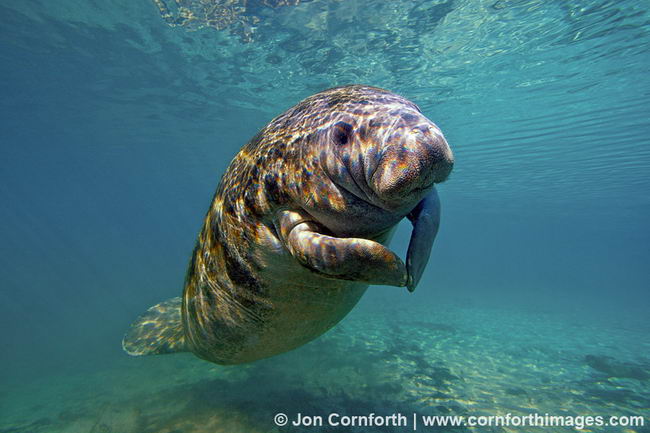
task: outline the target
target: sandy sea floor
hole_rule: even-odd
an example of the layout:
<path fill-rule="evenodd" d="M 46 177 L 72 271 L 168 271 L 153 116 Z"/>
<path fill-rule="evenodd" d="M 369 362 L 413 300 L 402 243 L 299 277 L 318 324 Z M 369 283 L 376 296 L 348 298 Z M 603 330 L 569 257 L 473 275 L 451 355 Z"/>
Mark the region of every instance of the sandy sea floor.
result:
<path fill-rule="evenodd" d="M 533 413 L 557 415 L 645 416 L 645 427 L 598 427 L 582 431 L 650 432 L 650 332 L 639 325 L 609 322 L 607 326 L 584 322 L 575 316 L 549 312 L 532 312 L 453 305 L 443 305 L 420 311 L 356 311 L 325 336 L 294 352 L 245 366 L 222 367 L 199 360 L 188 354 L 143 358 L 124 357 L 111 368 L 76 376 L 55 377 L 6 390 L 3 394 L 0 433 L 64 432 L 69 433 L 197 432 L 364 431 L 412 431 L 411 415 L 525 415 Z M 408 427 L 327 427 L 327 415 L 334 412 L 349 415 L 401 413 L 409 417 Z M 325 427 L 275 427 L 274 414 L 283 412 L 292 420 L 298 413 L 325 416 Z M 507 432 L 513 431 L 566 432 L 577 431 L 571 427 L 544 427 L 526 428 L 510 426 L 475 427 L 461 426 L 442 429 L 452 431 Z M 420 425 L 418 431 L 438 430 Z"/>

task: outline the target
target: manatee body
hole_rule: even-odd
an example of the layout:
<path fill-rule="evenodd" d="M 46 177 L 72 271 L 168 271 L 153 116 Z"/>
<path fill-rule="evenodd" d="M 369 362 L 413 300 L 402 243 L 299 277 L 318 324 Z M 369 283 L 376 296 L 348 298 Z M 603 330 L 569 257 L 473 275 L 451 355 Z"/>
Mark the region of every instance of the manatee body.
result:
<path fill-rule="evenodd" d="M 133 324 L 123 339 L 124 350 L 132 355 L 157 354 L 190 351 L 201 358 L 219 364 L 244 363 L 292 350 L 323 334 L 346 316 L 371 284 L 405 286 L 412 291 L 420 279 L 438 229 L 440 208 L 434 185 L 445 180 L 453 167 L 453 155 L 440 130 L 411 102 L 384 89 L 355 85 L 330 89 L 307 98 L 274 119 L 243 147 L 225 172 L 208 211 L 187 271 L 183 295 L 152 307 Z M 397 223 L 406 216 L 414 224 L 406 264 L 386 246 Z"/>

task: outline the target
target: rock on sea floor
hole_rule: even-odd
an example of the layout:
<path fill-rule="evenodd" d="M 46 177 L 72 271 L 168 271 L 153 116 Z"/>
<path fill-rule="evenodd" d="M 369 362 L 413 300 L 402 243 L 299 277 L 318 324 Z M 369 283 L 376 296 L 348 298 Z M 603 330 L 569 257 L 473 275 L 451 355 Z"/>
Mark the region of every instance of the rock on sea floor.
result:
<path fill-rule="evenodd" d="M 285 413 L 291 419 L 298 414 L 325 415 L 333 412 L 350 415 L 377 414 L 466 415 L 525 415 L 533 413 L 557 415 L 645 415 L 646 427 L 609 427 L 591 431 L 650 432 L 650 383 L 641 372 L 650 371 L 650 331 L 641 327 L 604 324 L 554 312 L 509 310 L 451 304 L 420 311 L 377 311 L 357 310 L 326 335 L 296 351 L 248 365 L 223 367 L 204 362 L 188 354 L 143 358 L 121 357 L 108 368 L 75 376 L 54 376 L 13 387 L 1 397 L 0 433 L 40 433 L 44 432 L 87 433 L 149 433 L 315 431 L 313 427 L 276 427 L 272 420 L 276 413 Z M 511 426 L 473 427 L 460 426 L 448 431 L 515 432 L 523 429 Z M 404 431 L 403 427 L 345 428 L 345 431 Z M 538 432 L 576 432 L 573 427 L 535 427 Z M 326 427 L 317 431 L 344 431 L 340 428 Z"/>

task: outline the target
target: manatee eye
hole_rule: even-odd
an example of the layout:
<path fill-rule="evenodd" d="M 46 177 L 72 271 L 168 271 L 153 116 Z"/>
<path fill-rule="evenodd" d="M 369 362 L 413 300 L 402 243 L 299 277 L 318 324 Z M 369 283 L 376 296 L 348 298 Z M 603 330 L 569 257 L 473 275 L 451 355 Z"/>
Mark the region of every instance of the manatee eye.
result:
<path fill-rule="evenodd" d="M 342 121 L 336 123 L 333 127 L 333 140 L 336 145 L 344 145 L 348 143 L 353 129 L 352 125 Z"/>

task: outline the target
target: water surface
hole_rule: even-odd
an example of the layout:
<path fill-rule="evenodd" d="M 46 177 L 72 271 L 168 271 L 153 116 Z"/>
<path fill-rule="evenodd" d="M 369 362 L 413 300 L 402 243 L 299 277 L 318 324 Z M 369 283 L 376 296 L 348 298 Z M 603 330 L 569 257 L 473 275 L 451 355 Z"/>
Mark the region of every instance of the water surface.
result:
<path fill-rule="evenodd" d="M 253 1 L 239 18 L 221 30 L 198 24 L 170 26 L 153 1 L 26 0 L 0 3 L 0 221 L 0 296 L 1 354 L 0 432 L 159 432 L 272 431 L 275 412 L 296 412 L 475 414 L 546 412 L 585 415 L 649 415 L 648 381 L 637 377 L 618 377 L 594 368 L 593 359 L 613 359 L 616 365 L 648 370 L 650 363 L 649 245 L 650 185 L 650 5 L 645 1 L 427 1 L 317 0 L 273 8 Z M 119 342 L 128 324 L 149 306 L 180 293 L 185 268 L 203 216 L 226 165 L 244 143 L 269 120 L 303 98 L 331 86 L 360 82 L 386 88 L 412 99 L 443 130 L 457 157 L 453 175 L 440 189 L 444 214 L 440 233 L 421 285 L 413 295 L 396 288 L 372 287 L 355 311 L 328 335 L 292 353 L 243 367 L 218 367 L 184 355 L 143 359 L 125 357 Z M 404 223 L 392 245 L 403 253 L 410 231 Z"/>

